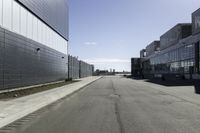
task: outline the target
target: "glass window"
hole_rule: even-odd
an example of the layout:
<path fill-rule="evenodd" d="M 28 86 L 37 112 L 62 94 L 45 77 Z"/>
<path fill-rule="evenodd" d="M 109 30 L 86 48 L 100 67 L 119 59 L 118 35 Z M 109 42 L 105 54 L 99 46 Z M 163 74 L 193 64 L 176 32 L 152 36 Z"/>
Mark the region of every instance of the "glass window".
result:
<path fill-rule="evenodd" d="M 21 17 L 19 18 L 21 19 L 20 24 L 20 32 L 23 36 L 27 36 L 27 13 L 28 13 L 26 9 L 22 7 L 21 6 L 20 13 Z"/>
<path fill-rule="evenodd" d="M 32 14 L 28 12 L 27 23 L 27 37 L 31 39 L 32 39 L 33 35 L 33 15 Z"/>
<path fill-rule="evenodd" d="M 12 27 L 13 31 L 14 31 L 18 33 L 20 33 L 20 8 L 19 4 L 15 1 L 13 1 L 13 16 L 12 14 L 13 20 L 13 21 L 12 25 L 13 23 Z"/>
<path fill-rule="evenodd" d="M 2 3 L 3 5 L 3 0 L 1 0 L 0 3 L 0 26 L 2 26 L 2 22 L 3 20 L 2 16 L 3 14 L 3 10 L 2 5 L 3 7 Z"/>
<path fill-rule="evenodd" d="M 3 26 L 8 29 L 12 29 L 12 0 L 3 0 Z"/>

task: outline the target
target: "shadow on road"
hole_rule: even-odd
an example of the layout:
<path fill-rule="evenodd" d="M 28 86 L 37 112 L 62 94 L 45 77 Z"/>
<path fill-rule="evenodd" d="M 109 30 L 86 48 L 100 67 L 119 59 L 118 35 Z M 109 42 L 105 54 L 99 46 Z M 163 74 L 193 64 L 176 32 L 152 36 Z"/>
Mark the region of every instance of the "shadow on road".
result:
<path fill-rule="evenodd" d="M 161 85 L 170 87 L 171 86 L 191 86 L 195 85 L 195 80 L 179 80 L 181 79 L 172 80 L 168 79 L 168 80 L 154 79 L 147 79 L 146 82 L 148 82 Z"/>
<path fill-rule="evenodd" d="M 178 87 L 185 86 L 194 86 L 194 91 L 196 94 L 200 94 L 200 80 L 190 80 L 174 79 L 169 80 L 171 79 L 164 80 L 160 79 L 148 79 L 136 78 L 128 77 L 129 79 L 140 80 L 145 80 L 143 81 L 147 82 L 160 85 L 168 87 L 174 87 L 178 86 L 176 87 L 180 86 Z"/>
<path fill-rule="evenodd" d="M 195 88 L 195 92 L 198 94 L 200 94 L 200 81 L 195 81 L 195 86 L 194 84 Z"/>
<path fill-rule="evenodd" d="M 194 89 L 196 90 L 194 90 L 196 94 L 200 94 L 200 81 L 198 80 L 183 80 L 179 79 L 173 80 L 169 80 L 153 79 L 147 79 L 146 82 L 148 82 L 161 85 L 169 87 L 173 87 L 180 86 L 178 87 L 183 86 L 194 86 Z"/>

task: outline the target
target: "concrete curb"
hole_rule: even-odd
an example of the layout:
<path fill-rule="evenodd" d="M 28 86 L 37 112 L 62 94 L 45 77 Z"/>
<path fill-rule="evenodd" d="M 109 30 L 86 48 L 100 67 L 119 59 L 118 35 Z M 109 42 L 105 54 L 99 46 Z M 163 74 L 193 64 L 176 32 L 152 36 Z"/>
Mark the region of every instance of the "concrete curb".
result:
<path fill-rule="evenodd" d="M 0 128 L 12 123 L 17 120 L 22 118 L 36 111 L 61 99 L 65 97 L 70 96 L 79 91 L 85 87 L 100 79 L 101 77 L 89 77 L 91 78 L 86 78 L 79 82 L 71 84 L 61 87 L 56 88 L 51 90 L 45 91 L 40 93 L 27 96 L 9 101 L 4 102 L 0 102 L 0 109 L 1 107 L 0 114 Z"/>
<path fill-rule="evenodd" d="M 46 85 L 52 85 L 53 84 L 65 82 L 64 80 L 62 81 L 58 81 L 47 83 L 35 85 L 24 87 L 15 88 L 11 89 L 0 90 L 0 95 L 1 93 L 12 92 L 22 90 L 24 90 L 36 87 L 40 87 Z"/>

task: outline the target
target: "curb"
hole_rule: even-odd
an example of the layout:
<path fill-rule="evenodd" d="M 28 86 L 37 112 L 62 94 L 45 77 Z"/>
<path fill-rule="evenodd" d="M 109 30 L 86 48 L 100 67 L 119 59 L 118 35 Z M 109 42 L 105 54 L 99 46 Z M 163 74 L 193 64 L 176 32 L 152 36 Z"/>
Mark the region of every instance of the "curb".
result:
<path fill-rule="evenodd" d="M 78 92 L 84 88 L 88 86 L 93 83 L 102 78 L 103 77 L 98 77 L 100 78 L 95 79 L 92 81 L 88 83 L 87 83 L 81 87 L 77 89 L 74 90 L 74 92 L 72 88 L 72 92 L 68 92 L 70 93 L 63 96 L 61 96 L 57 98 L 55 98 L 48 102 L 47 100 L 47 102 L 39 103 L 33 106 L 33 108 L 29 110 L 30 109 L 26 109 L 17 113 L 13 114 L 10 116 L 6 117 L 2 119 L 0 119 L 0 129 L 5 127 L 11 124 L 16 121 L 21 119 L 39 110 L 56 102 L 64 98 L 65 98 L 69 97 Z"/>

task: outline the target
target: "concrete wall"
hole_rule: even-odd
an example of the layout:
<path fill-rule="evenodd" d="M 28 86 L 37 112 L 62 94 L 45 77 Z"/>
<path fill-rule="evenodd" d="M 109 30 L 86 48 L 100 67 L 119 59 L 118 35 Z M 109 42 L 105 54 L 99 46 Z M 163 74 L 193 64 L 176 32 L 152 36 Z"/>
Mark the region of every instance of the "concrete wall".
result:
<path fill-rule="evenodd" d="M 196 10 L 192 15 L 192 29 L 193 35 L 196 34 L 200 32 L 200 9 Z"/>

